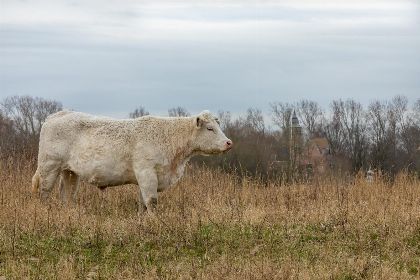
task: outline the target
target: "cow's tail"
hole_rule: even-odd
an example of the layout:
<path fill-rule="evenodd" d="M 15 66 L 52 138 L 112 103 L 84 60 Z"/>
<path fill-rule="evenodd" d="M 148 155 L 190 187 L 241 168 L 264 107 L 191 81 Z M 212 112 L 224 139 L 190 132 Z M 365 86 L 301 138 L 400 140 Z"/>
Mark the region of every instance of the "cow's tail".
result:
<path fill-rule="evenodd" d="M 38 169 L 37 169 L 33 177 L 32 178 L 32 192 L 34 195 L 38 194 L 39 188 L 40 178 Z"/>

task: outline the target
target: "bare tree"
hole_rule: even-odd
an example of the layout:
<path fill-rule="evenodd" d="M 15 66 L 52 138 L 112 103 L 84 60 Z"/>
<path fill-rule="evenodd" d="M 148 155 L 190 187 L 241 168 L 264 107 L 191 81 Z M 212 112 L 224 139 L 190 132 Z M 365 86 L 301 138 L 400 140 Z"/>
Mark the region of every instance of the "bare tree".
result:
<path fill-rule="evenodd" d="M 11 97 L 7 97 L 1 104 L 2 109 L 6 116 L 11 119 L 18 132 L 29 137 L 38 137 L 43 123 L 49 115 L 62 109 L 62 104 L 56 101 L 43 99 L 43 98 L 27 96 L 13 96 Z"/>
<path fill-rule="evenodd" d="M 401 144 L 402 154 L 405 155 L 405 161 L 403 162 L 403 166 L 399 165 L 398 169 L 407 167 L 412 165 L 412 163 L 416 162 L 416 156 L 417 150 L 420 146 L 420 127 L 416 124 L 414 119 L 411 119 L 411 123 L 407 127 L 402 130 L 400 135 L 401 139 Z M 398 156 L 397 158 L 401 161 L 404 157 Z"/>
<path fill-rule="evenodd" d="M 265 130 L 264 117 L 263 119 L 262 111 L 256 108 L 249 108 L 247 111 L 246 120 L 245 122 L 248 129 L 256 132 L 260 134 L 264 134 Z"/>
<path fill-rule="evenodd" d="M 13 121 L 16 128 L 20 133 L 30 135 L 36 135 L 35 112 L 35 98 L 28 96 L 13 96 L 11 97 L 7 97 L 1 104 L 3 111 L 6 115 L 9 118 Z"/>
<path fill-rule="evenodd" d="M 0 161 L 2 158 L 6 158 L 9 156 L 13 153 L 13 149 L 16 144 L 16 138 L 15 140 L 16 135 L 14 130 L 13 128 L 13 124 L 11 120 L 2 114 L 1 110 L 0 113 Z"/>
<path fill-rule="evenodd" d="M 185 108 L 178 106 L 179 107 L 175 107 L 168 110 L 168 115 L 171 117 L 186 117 L 190 116 L 190 114 Z"/>
<path fill-rule="evenodd" d="M 39 135 L 41 130 L 41 126 L 49 115 L 62 109 L 61 103 L 36 97 L 24 96 L 12 96 L 4 99 L 0 104 L 1 117 L 0 118 L 0 146 L 2 157 L 6 157 L 11 156 L 16 159 L 18 154 L 31 158 L 35 155 L 37 151 Z"/>
<path fill-rule="evenodd" d="M 331 116 L 331 120 L 324 119 L 323 123 L 324 123 L 322 130 L 328 140 L 330 146 L 330 150 L 332 154 L 337 155 L 344 155 L 344 135 L 343 131 L 341 127 L 340 116 L 340 112 L 336 108 L 332 107 L 333 111 Z"/>
<path fill-rule="evenodd" d="M 334 121 L 333 121 L 335 128 L 340 131 L 339 135 L 341 139 L 337 140 L 341 143 L 340 151 L 337 151 L 351 159 L 353 171 L 357 171 L 365 164 L 367 143 L 366 134 L 365 112 L 361 104 L 351 99 L 346 101 L 338 100 L 333 101 L 332 106 Z"/>
<path fill-rule="evenodd" d="M 389 125 L 388 121 L 388 117 L 387 104 L 383 102 L 378 101 L 374 101 L 368 106 L 367 121 L 368 125 L 369 123 L 369 128 L 368 132 L 371 145 L 371 154 L 370 158 L 371 162 L 374 166 L 383 170 L 385 168 L 386 160 L 389 151 L 388 130 Z"/>
<path fill-rule="evenodd" d="M 315 136 L 319 131 L 321 126 L 323 111 L 319 104 L 313 101 L 307 100 L 302 100 L 297 103 L 296 107 L 296 111 L 301 122 L 302 122 L 303 126 L 307 132 L 309 137 Z"/>
<path fill-rule="evenodd" d="M 232 117 L 230 112 L 228 111 L 224 111 L 220 110 L 218 113 L 218 117 L 220 124 L 221 129 L 224 131 L 226 131 L 232 124 Z"/>
<path fill-rule="evenodd" d="M 139 107 L 134 110 L 134 111 L 129 113 L 129 118 L 133 118 L 132 119 L 148 115 L 151 114 L 142 106 Z"/>
<path fill-rule="evenodd" d="M 273 102 L 275 103 L 270 103 L 270 105 L 272 113 L 272 119 L 275 125 L 276 125 L 281 129 L 283 130 L 283 133 L 289 130 L 290 123 L 290 119 L 292 115 L 292 113 L 295 108 L 295 106 L 289 103 L 277 102 Z"/>
<path fill-rule="evenodd" d="M 419 121 L 420 113 L 420 99 L 415 102 L 411 110 L 409 109 L 407 97 L 402 96 L 395 96 L 388 105 L 388 119 L 389 123 L 388 136 L 390 148 L 388 159 L 392 168 L 390 168 L 391 173 L 394 174 L 403 168 L 411 165 L 415 160 L 416 150 L 420 144 L 420 119 Z"/>
<path fill-rule="evenodd" d="M 389 152 L 388 159 L 390 163 L 389 171 L 396 172 L 397 168 L 397 158 L 399 153 L 398 148 L 400 145 L 400 139 L 401 133 L 407 126 L 407 111 L 408 101 L 406 97 L 400 96 L 395 96 L 388 104 L 387 112 L 388 118 L 389 127 L 387 133 L 388 141 L 390 148 Z"/>
<path fill-rule="evenodd" d="M 47 100 L 40 98 L 38 98 L 35 102 L 35 121 L 37 125 L 38 129 L 37 130 L 37 134 L 39 134 L 42 125 L 45 121 L 46 119 L 49 115 L 59 111 L 62 110 L 62 104 L 59 102 L 51 100 Z"/>

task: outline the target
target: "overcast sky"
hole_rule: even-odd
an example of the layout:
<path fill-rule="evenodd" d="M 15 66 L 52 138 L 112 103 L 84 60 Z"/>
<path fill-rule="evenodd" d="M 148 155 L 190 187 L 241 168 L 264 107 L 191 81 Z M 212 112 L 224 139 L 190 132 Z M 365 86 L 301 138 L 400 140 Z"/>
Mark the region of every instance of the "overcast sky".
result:
<path fill-rule="evenodd" d="M 62 1 L 0 0 L 0 99 L 12 95 L 30 95 L 59 100 L 69 109 L 123 118 L 137 106 L 142 105 L 153 114 L 166 114 L 169 107 L 184 106 L 193 114 L 207 108 L 213 111 L 229 110 L 234 113 L 243 112 L 249 107 L 258 107 L 268 112 L 270 102 L 277 101 L 293 102 L 303 98 L 319 101 L 325 107 L 332 99 L 352 97 L 366 104 L 373 99 L 386 99 L 399 94 L 405 95 L 412 101 L 420 97 L 420 7 L 415 1 L 401 0 L 397 1 L 353 0 L 317 1 L 293 0 L 265 1 L 229 0 L 205 2 L 201 0 L 187 1 L 90 1 L 82 0 Z"/>

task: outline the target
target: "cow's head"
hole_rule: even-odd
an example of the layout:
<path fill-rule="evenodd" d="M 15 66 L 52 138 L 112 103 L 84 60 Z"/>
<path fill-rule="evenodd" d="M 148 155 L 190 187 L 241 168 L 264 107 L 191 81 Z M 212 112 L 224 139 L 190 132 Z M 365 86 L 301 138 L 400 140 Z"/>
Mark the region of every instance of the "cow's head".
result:
<path fill-rule="evenodd" d="M 218 119 L 212 115 L 209 111 L 203 111 L 198 115 L 194 117 L 194 124 L 196 131 L 195 135 L 194 142 L 195 149 L 205 155 L 214 154 L 225 152 L 231 149 L 233 145 L 233 142 L 225 136 L 221 129 L 219 125 Z"/>

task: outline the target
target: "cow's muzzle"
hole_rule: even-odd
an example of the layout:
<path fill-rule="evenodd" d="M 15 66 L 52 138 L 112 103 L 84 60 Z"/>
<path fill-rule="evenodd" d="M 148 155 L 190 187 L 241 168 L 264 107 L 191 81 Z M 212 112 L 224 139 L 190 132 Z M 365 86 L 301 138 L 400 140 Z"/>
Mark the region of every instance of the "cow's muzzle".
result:
<path fill-rule="evenodd" d="M 232 140 L 227 140 L 225 143 L 225 148 L 224 152 L 226 152 L 230 150 L 233 146 L 233 144 Z"/>

